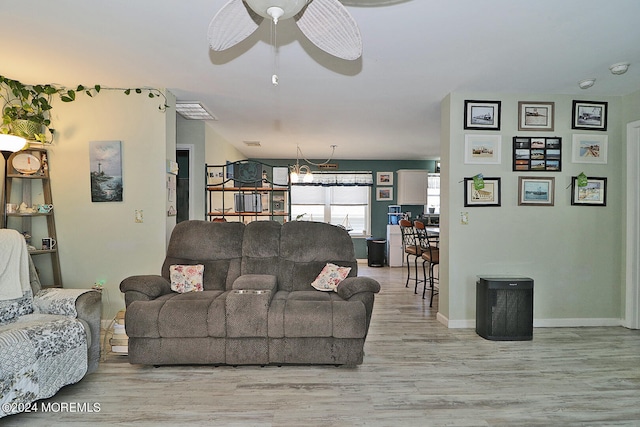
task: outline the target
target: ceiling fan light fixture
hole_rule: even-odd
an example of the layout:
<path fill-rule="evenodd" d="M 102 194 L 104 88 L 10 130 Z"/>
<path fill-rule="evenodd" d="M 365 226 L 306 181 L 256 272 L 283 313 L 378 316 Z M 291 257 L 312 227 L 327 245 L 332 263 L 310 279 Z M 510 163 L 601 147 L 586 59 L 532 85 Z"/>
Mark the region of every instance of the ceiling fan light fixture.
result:
<path fill-rule="evenodd" d="M 305 7 L 309 0 L 244 0 L 247 5 L 255 12 L 259 15 L 264 17 L 273 19 L 276 24 L 279 19 L 286 19 L 292 17 L 301 11 Z M 282 15 L 272 15 L 273 12 L 280 13 L 277 9 L 280 9 Z"/>
<path fill-rule="evenodd" d="M 594 78 L 590 78 L 588 79 L 584 79 L 578 82 L 579 87 L 582 89 L 587 89 L 593 86 L 595 82 L 596 79 Z"/>
<path fill-rule="evenodd" d="M 620 75 L 626 73 L 630 65 L 630 63 L 626 62 L 621 62 L 611 65 L 609 68 L 612 74 L 616 75 Z"/>
<path fill-rule="evenodd" d="M 275 24 L 277 24 L 279 19 L 284 15 L 284 11 L 281 7 L 272 6 L 267 9 L 267 13 L 273 20 Z"/>

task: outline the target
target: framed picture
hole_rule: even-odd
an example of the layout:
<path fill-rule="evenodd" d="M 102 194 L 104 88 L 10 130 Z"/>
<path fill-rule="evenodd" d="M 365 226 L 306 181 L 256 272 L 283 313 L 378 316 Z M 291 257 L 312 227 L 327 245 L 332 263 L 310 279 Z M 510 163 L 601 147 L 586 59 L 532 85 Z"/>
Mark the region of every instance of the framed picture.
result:
<path fill-rule="evenodd" d="M 468 133 L 465 137 L 465 153 L 464 164 L 501 164 L 501 135 L 469 135 Z"/>
<path fill-rule="evenodd" d="M 571 205 L 594 206 L 606 206 L 606 196 L 607 178 L 597 178 L 593 177 L 588 178 L 587 185 L 584 187 L 577 187 L 577 177 L 573 176 L 571 184 Z"/>
<path fill-rule="evenodd" d="M 607 131 L 607 112 L 608 102 L 577 101 L 573 100 L 572 119 L 572 129 L 594 130 Z"/>
<path fill-rule="evenodd" d="M 518 130 L 543 131 L 554 131 L 554 102 L 519 102 L 519 117 Z"/>
<path fill-rule="evenodd" d="M 376 200 L 379 201 L 389 201 L 393 200 L 393 187 L 377 187 L 376 190 Z"/>
<path fill-rule="evenodd" d="M 464 129 L 487 130 L 500 130 L 501 105 L 501 101 L 487 101 L 465 100 L 464 119 Z"/>
<path fill-rule="evenodd" d="M 288 185 L 289 175 L 289 167 L 273 167 L 272 172 L 272 180 L 273 186 L 278 186 L 285 187 Z"/>
<path fill-rule="evenodd" d="M 492 178 L 484 177 L 484 188 L 480 189 L 475 189 L 473 178 L 464 178 L 464 207 L 470 207 L 479 206 L 483 207 L 490 206 L 501 206 L 501 178 Z"/>
<path fill-rule="evenodd" d="M 562 161 L 561 154 L 562 142 L 562 138 L 558 137 L 521 137 L 517 136 L 513 138 L 513 171 L 526 171 L 557 172 L 561 171 Z"/>
<path fill-rule="evenodd" d="M 393 185 L 394 173 L 392 172 L 377 172 L 377 185 Z"/>
<path fill-rule="evenodd" d="M 572 144 L 572 162 L 577 163 L 607 164 L 607 151 L 608 135 L 574 134 Z"/>
<path fill-rule="evenodd" d="M 123 202 L 122 158 L 122 154 L 121 141 L 89 141 L 91 197 L 91 202 Z"/>
<path fill-rule="evenodd" d="M 519 177 L 518 184 L 518 205 L 545 206 L 554 206 L 554 177 Z"/>

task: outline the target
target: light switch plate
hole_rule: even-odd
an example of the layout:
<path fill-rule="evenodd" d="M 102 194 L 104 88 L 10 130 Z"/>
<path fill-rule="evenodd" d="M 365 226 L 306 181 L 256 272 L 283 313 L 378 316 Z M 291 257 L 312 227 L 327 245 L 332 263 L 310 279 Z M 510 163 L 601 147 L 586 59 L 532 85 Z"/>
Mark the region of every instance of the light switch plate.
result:
<path fill-rule="evenodd" d="M 143 210 L 135 210 L 135 223 L 143 223 Z"/>
<path fill-rule="evenodd" d="M 468 213 L 469 212 L 461 212 L 460 223 L 463 225 L 468 225 L 469 220 Z"/>

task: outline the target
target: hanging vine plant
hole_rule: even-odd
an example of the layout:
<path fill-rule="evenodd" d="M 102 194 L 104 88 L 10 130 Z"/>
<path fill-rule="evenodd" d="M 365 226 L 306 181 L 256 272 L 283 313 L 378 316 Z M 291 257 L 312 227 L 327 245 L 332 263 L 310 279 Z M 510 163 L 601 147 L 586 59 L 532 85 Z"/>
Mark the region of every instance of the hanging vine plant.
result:
<path fill-rule="evenodd" d="M 29 140 L 34 140 L 43 143 L 52 143 L 55 135 L 55 130 L 51 125 L 51 113 L 52 107 L 51 102 L 54 96 L 58 96 L 62 102 L 74 102 L 78 93 L 82 93 L 92 97 L 104 90 L 111 90 L 122 91 L 125 95 L 146 93 L 149 98 L 160 98 L 162 102 L 158 107 L 163 113 L 168 108 L 167 99 L 164 93 L 158 89 L 152 88 L 119 88 L 103 87 L 96 85 L 90 87 L 79 85 L 74 89 L 49 84 L 27 85 L 20 82 L 0 75 L 0 98 L 4 103 L 2 110 L 2 124 L 0 128 L 1 133 L 20 136 Z"/>

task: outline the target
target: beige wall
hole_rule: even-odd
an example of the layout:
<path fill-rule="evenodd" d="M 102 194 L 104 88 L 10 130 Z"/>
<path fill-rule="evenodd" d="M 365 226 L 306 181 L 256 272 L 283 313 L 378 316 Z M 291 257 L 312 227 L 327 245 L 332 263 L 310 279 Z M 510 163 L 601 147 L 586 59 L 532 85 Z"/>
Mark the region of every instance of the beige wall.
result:
<path fill-rule="evenodd" d="M 224 164 L 228 161 L 232 162 L 234 161 L 247 159 L 247 157 L 239 151 L 219 134 L 217 133 L 213 126 L 205 126 L 206 152 L 206 164 L 217 165 Z"/>
<path fill-rule="evenodd" d="M 92 99 L 79 95 L 76 101 L 68 104 L 57 102 L 54 108 L 54 124 L 58 132 L 55 143 L 50 148 L 50 172 L 62 273 L 65 288 L 87 288 L 99 280 L 106 281 L 103 296 L 103 318 L 108 319 L 125 306 L 118 287 L 121 280 L 129 275 L 158 273 L 164 258 L 167 232 L 171 229 L 172 219 L 167 217 L 166 174 L 167 157 L 175 153 L 175 109 L 170 107 L 165 114 L 158 110 L 159 99 L 150 99 L 145 95 L 125 95 L 121 92 L 103 91 Z M 124 202 L 92 203 L 90 194 L 89 141 L 117 140 L 122 142 Z M 143 210 L 144 223 L 134 223 L 134 210 Z"/>
<path fill-rule="evenodd" d="M 604 165 L 571 163 L 571 140 L 574 133 L 602 134 L 604 132 L 571 130 L 572 97 L 561 95 L 534 96 L 522 94 L 453 93 L 442 102 L 443 124 L 449 127 L 443 130 L 442 148 L 443 188 L 449 188 L 443 199 L 446 218 L 442 217 L 444 246 L 441 267 L 443 294 L 440 310 L 440 319 L 453 327 L 469 327 L 475 325 L 475 276 L 482 274 L 503 274 L 525 276 L 534 278 L 534 324 L 538 326 L 605 325 L 620 324 L 622 283 L 621 268 L 623 231 L 621 217 L 623 202 L 623 151 L 621 99 L 614 97 L 596 97 L 609 103 L 608 135 L 609 139 L 608 163 Z M 512 136 L 562 136 L 562 172 L 522 173 L 512 171 Z M 502 100 L 502 129 L 498 132 L 463 130 L 464 99 Z M 483 173 L 485 177 L 502 177 L 502 207 L 464 207 L 462 179 Z M 502 134 L 502 162 L 498 165 L 464 165 L 464 134 L 484 133 Z M 570 179 L 583 171 L 589 176 L 608 178 L 607 207 L 579 207 L 570 205 Z M 555 101 L 555 132 L 518 132 L 518 101 Z M 555 207 L 517 206 L 518 176 L 555 176 Z M 461 212 L 469 212 L 469 225 L 460 225 Z"/>
<path fill-rule="evenodd" d="M 193 198 L 193 211 L 190 215 L 192 219 L 204 220 L 206 203 L 205 192 L 205 168 L 206 164 L 225 164 L 226 161 L 235 161 L 247 158 L 237 150 L 213 129 L 213 127 L 202 121 L 192 120 L 188 120 L 178 116 L 177 123 L 177 143 L 187 145 L 193 147 L 194 153 L 194 164 L 192 165 L 193 187 L 193 194 L 190 194 L 190 199 Z"/>
<path fill-rule="evenodd" d="M 204 175 L 203 157 L 209 163 L 222 163 L 246 158 L 211 128 L 201 122 L 186 123 L 176 117 L 174 107 L 175 97 L 167 91 L 169 107 L 165 113 L 158 111 L 159 99 L 150 99 L 145 95 L 125 95 L 120 92 L 103 91 L 93 98 L 79 96 L 75 102 L 66 104 L 59 102 L 54 107 L 54 123 L 58 132 L 55 143 L 50 148 L 50 170 L 62 273 L 65 288 L 82 288 L 91 286 L 97 281 L 104 281 L 103 304 L 103 319 L 109 319 L 125 305 L 118 287 L 121 280 L 131 275 L 159 273 L 165 254 L 167 240 L 175 224 L 175 217 L 166 216 L 169 205 L 166 186 L 166 173 L 167 159 L 175 160 L 176 143 L 193 143 L 196 148 L 195 195 L 204 195 L 203 180 L 197 179 Z M 89 172 L 89 141 L 115 140 L 122 141 L 124 202 L 102 203 L 91 203 Z M 144 223 L 134 223 L 134 210 L 143 210 Z M 197 205 L 196 216 L 204 217 L 204 196 Z M 44 274 L 49 274 L 46 259 L 39 260 Z"/>
<path fill-rule="evenodd" d="M 197 120 L 187 120 L 178 115 L 177 120 L 177 144 L 190 148 L 193 164 L 189 164 L 191 176 L 194 178 L 190 185 L 193 190 L 189 195 L 189 201 L 192 208 L 189 213 L 190 219 L 204 220 L 204 187 L 205 163 L 201 160 L 205 158 L 205 122 Z"/>

